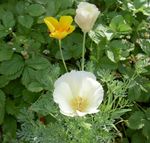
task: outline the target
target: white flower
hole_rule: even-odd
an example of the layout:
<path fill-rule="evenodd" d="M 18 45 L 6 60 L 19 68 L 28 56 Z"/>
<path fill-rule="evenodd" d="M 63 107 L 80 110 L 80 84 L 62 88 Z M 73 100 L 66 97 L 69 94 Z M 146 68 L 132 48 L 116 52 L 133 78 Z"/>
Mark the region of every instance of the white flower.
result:
<path fill-rule="evenodd" d="M 91 4 L 87 2 L 80 2 L 77 8 L 76 12 L 75 21 L 79 26 L 82 30 L 84 32 L 89 32 L 92 28 L 100 12 L 97 7 L 93 4 Z"/>
<path fill-rule="evenodd" d="M 63 114 L 67 116 L 83 116 L 87 114 L 90 114 L 98 112 L 99 110 L 97 109 L 101 103 L 103 99 L 103 95 L 104 93 L 103 89 L 101 85 L 97 80 L 96 82 L 96 77 L 92 73 L 84 71 L 72 71 L 69 73 L 67 73 L 63 75 L 55 81 L 54 87 L 55 89 L 54 90 L 53 97 L 55 102 L 59 105 L 60 111 Z"/>

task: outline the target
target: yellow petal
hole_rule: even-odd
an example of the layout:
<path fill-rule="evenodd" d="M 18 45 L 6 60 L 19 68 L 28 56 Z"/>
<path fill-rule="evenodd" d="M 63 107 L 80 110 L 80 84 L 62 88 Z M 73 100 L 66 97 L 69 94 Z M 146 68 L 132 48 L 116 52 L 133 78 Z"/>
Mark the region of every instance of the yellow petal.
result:
<path fill-rule="evenodd" d="M 73 26 L 71 25 L 68 31 L 67 30 L 68 34 L 72 33 L 75 29 L 75 26 Z"/>
<path fill-rule="evenodd" d="M 58 26 L 58 22 L 57 19 L 56 19 L 52 17 L 48 17 L 44 18 L 44 21 L 48 27 L 50 31 L 50 32 L 54 32 L 56 28 L 57 30 Z"/>
<path fill-rule="evenodd" d="M 74 19 L 70 16 L 61 16 L 59 22 L 59 30 L 67 30 L 70 26 L 73 20 Z"/>
<path fill-rule="evenodd" d="M 57 31 L 52 33 L 51 32 L 50 37 L 52 37 L 60 40 L 64 38 L 65 38 L 68 34 L 66 31 L 62 32 Z"/>

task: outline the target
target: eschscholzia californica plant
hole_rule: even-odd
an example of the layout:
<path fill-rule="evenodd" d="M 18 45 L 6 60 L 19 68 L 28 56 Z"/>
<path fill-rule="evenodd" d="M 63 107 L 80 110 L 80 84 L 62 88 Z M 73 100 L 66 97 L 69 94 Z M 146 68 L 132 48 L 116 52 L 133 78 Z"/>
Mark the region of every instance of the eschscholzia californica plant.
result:
<path fill-rule="evenodd" d="M 67 73 L 67 70 L 68 72 L 67 68 L 63 55 L 61 47 L 61 40 L 67 36 L 67 35 L 71 33 L 75 30 L 75 26 L 71 25 L 73 21 L 73 18 L 70 16 L 61 16 L 59 20 L 59 21 L 53 17 L 48 17 L 44 18 L 44 22 L 45 22 L 49 30 L 49 36 L 55 38 L 59 40 L 59 47 L 62 60 L 63 63 Z"/>
<path fill-rule="evenodd" d="M 72 71 L 63 75 L 55 81 L 54 87 L 54 91 L 53 96 L 55 102 L 59 105 L 60 111 L 64 115 L 73 117 L 76 116 L 83 116 L 87 114 L 90 114 L 95 113 L 99 111 L 98 108 L 101 103 L 103 99 L 104 92 L 102 87 L 101 85 L 96 79 L 95 75 L 89 72 L 83 71 Z"/>
<path fill-rule="evenodd" d="M 85 49 L 85 45 L 86 33 L 90 31 L 92 29 L 95 22 L 98 17 L 98 16 L 100 12 L 97 7 L 93 4 L 91 4 L 87 2 L 80 2 L 78 6 L 77 6 L 75 18 L 75 22 L 76 22 L 83 32 L 83 41 L 82 56 L 82 62 L 81 67 L 83 71 L 84 69 L 84 61 Z"/>

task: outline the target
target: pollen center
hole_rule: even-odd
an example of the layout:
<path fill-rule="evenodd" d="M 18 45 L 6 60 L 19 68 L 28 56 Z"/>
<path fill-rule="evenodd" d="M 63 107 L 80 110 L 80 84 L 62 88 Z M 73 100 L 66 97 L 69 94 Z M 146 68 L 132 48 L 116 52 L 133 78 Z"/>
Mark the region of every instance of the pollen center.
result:
<path fill-rule="evenodd" d="M 87 98 L 82 97 L 78 96 L 74 98 L 71 102 L 71 107 L 76 111 L 77 110 L 81 112 L 84 112 L 87 107 L 89 104 L 88 100 L 87 99 Z"/>

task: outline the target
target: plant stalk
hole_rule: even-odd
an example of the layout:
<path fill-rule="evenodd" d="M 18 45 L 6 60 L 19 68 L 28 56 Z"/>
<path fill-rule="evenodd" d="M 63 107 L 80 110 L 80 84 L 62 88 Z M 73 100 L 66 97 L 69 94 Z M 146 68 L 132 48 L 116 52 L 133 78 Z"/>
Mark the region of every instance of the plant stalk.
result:
<path fill-rule="evenodd" d="M 61 45 L 61 40 L 59 40 L 59 47 L 62 60 L 63 63 L 66 71 L 67 73 L 68 71 L 63 55 Z"/>
<path fill-rule="evenodd" d="M 83 72 L 84 70 L 84 66 L 85 56 L 84 58 L 85 54 L 85 44 L 86 36 L 86 32 L 83 32 L 83 39 L 82 52 L 82 64 L 81 67 Z"/>

